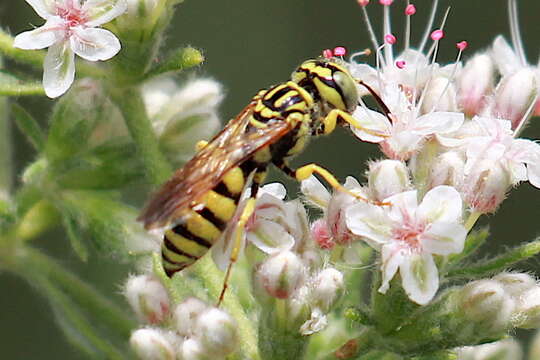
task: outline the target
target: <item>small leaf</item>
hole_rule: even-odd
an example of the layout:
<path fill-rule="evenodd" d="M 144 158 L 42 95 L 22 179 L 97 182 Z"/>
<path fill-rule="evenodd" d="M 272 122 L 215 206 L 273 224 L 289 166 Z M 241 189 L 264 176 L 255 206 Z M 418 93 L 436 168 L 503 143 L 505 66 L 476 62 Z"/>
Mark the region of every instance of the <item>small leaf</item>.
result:
<path fill-rule="evenodd" d="M 192 47 L 188 46 L 188 47 L 177 49 L 175 51 L 168 55 L 166 59 L 153 68 L 146 74 L 146 78 L 148 78 L 165 73 L 170 72 L 179 72 L 201 64 L 205 60 L 203 54 L 198 50 Z"/>
<path fill-rule="evenodd" d="M 83 262 L 87 262 L 88 258 L 88 249 L 81 238 L 77 228 L 77 223 L 76 225 L 75 220 L 68 216 L 64 216 L 63 221 L 64 226 L 72 247 L 74 251 Z"/>
<path fill-rule="evenodd" d="M 12 103 L 12 111 L 14 118 L 15 122 L 22 133 L 27 137 L 29 141 L 34 147 L 37 151 L 41 151 L 43 149 L 45 142 L 45 135 L 42 130 L 39 124 L 32 116 L 29 112 L 17 103 Z"/>

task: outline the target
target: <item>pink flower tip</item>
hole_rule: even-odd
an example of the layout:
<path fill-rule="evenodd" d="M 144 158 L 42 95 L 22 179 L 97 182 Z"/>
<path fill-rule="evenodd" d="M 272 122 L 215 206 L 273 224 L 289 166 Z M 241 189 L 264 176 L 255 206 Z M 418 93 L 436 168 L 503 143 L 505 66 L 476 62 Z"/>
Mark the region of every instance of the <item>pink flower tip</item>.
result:
<path fill-rule="evenodd" d="M 368 5 L 370 1 L 371 0 L 357 0 L 358 4 L 362 7 L 364 7 Z"/>
<path fill-rule="evenodd" d="M 407 5 L 405 10 L 405 14 L 409 16 L 414 15 L 416 12 L 416 8 L 414 4 L 410 4 L 408 5 Z"/>
<path fill-rule="evenodd" d="M 379 2 L 381 5 L 388 6 L 392 5 L 392 4 L 394 0 L 379 0 Z"/>
<path fill-rule="evenodd" d="M 334 55 L 331 49 L 324 49 L 322 53 L 323 57 L 329 59 L 333 57 Z"/>
<path fill-rule="evenodd" d="M 398 69 L 403 69 L 405 67 L 406 63 L 406 62 L 402 60 L 400 60 L 396 61 L 396 67 L 400 68 Z"/>
<path fill-rule="evenodd" d="M 445 35 L 443 30 L 439 29 L 437 29 L 431 33 L 431 39 L 435 41 L 441 40 L 444 36 Z"/>
<path fill-rule="evenodd" d="M 395 36 L 392 34 L 386 34 L 384 38 L 386 43 L 391 45 L 395 44 L 397 40 Z"/>
<path fill-rule="evenodd" d="M 347 51 L 345 47 L 339 46 L 337 47 L 335 47 L 333 51 L 334 56 L 342 56 L 346 55 Z"/>
<path fill-rule="evenodd" d="M 461 41 L 456 44 L 456 46 L 460 51 L 464 51 L 468 46 L 468 42 L 466 41 Z"/>
<path fill-rule="evenodd" d="M 311 227 L 311 234 L 313 238 L 317 244 L 321 249 L 331 249 L 334 247 L 335 243 L 331 235 L 326 222 L 324 219 L 319 219 L 314 222 Z"/>

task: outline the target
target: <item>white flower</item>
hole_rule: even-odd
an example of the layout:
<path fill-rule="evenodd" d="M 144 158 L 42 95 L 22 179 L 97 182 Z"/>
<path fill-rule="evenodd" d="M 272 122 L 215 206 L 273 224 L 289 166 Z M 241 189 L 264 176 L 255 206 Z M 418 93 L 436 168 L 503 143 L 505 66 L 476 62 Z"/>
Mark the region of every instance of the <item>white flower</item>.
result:
<path fill-rule="evenodd" d="M 112 20 L 123 13 L 126 9 L 126 0 L 87 0 L 81 4 L 80 0 L 26 0 L 46 22 L 42 27 L 19 34 L 15 37 L 13 47 L 29 50 L 49 48 L 44 63 L 43 85 L 47 96 L 54 98 L 60 96 L 68 90 L 74 79 L 75 72 L 74 53 L 85 59 L 89 61 L 108 60 L 119 52 L 121 47 L 120 42 L 114 34 L 107 30 L 97 27 Z"/>
<path fill-rule="evenodd" d="M 438 186 L 427 193 L 420 204 L 417 203 L 417 191 L 411 191 L 400 193 L 384 200 L 392 204 L 390 207 L 382 207 L 360 202 L 350 207 L 346 212 L 347 225 L 353 233 L 360 236 L 373 247 L 382 252 L 382 282 L 379 292 L 384 293 L 388 290 L 390 281 L 399 269 L 403 287 L 411 300 L 422 305 L 426 304 L 434 297 L 439 285 L 438 271 L 433 258 L 434 254 L 443 256 L 462 251 L 467 230 L 461 225 L 462 203 L 460 195 L 454 188 L 447 186 Z"/>

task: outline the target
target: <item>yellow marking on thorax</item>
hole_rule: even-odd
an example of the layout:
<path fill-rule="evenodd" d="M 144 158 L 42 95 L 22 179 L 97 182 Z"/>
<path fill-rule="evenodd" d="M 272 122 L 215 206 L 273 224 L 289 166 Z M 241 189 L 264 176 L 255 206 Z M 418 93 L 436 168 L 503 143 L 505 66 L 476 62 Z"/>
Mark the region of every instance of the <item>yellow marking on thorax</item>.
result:
<path fill-rule="evenodd" d="M 202 201 L 205 205 L 216 217 L 225 222 L 231 219 L 234 214 L 236 210 L 236 205 L 234 202 L 234 200 L 222 195 L 215 192 L 211 190 L 206 193 L 202 199 Z"/>
<path fill-rule="evenodd" d="M 272 118 L 280 118 L 282 113 L 274 111 L 267 107 L 266 107 L 259 113 L 264 117 L 269 119 Z"/>
<path fill-rule="evenodd" d="M 314 101 L 311 95 L 303 88 L 296 83 L 291 81 L 290 81 L 286 83 L 288 84 L 287 85 L 295 89 L 300 95 L 304 100 L 306 104 L 308 107 L 312 107 L 314 105 Z"/>
<path fill-rule="evenodd" d="M 243 172 L 240 167 L 235 167 L 226 173 L 222 180 L 225 185 L 230 193 L 235 195 L 241 193 L 245 185 L 245 180 Z"/>
<path fill-rule="evenodd" d="M 193 211 L 188 217 L 186 221 L 186 226 L 188 230 L 194 235 L 204 239 L 213 244 L 221 234 L 220 230 L 213 225 L 213 224 L 197 213 Z"/>
<path fill-rule="evenodd" d="M 277 108 L 281 107 L 286 100 L 298 94 L 298 92 L 294 90 L 290 90 L 277 100 L 274 104 Z"/>
<path fill-rule="evenodd" d="M 333 88 L 325 84 L 317 78 L 314 78 L 313 81 L 317 88 L 320 94 L 322 99 L 328 102 L 338 109 L 347 109 L 344 103 L 341 95 Z"/>
<path fill-rule="evenodd" d="M 199 257 L 204 255 L 208 250 L 208 248 L 197 243 L 182 236 L 177 234 L 173 230 L 168 230 L 166 234 L 167 238 L 173 243 L 176 248 L 181 250 L 189 254 Z"/>
<path fill-rule="evenodd" d="M 256 152 L 253 157 L 254 160 L 259 163 L 265 163 L 269 162 L 272 158 L 272 155 L 268 146 L 265 146 Z"/>

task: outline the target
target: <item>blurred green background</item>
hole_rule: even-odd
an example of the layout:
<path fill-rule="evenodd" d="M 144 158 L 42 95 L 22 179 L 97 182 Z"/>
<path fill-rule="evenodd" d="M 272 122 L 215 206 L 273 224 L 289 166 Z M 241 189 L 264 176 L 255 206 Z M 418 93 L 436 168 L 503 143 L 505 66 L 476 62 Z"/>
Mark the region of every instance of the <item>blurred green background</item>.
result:
<path fill-rule="evenodd" d="M 223 83 L 226 90 L 226 98 L 221 108 L 223 120 L 233 117 L 259 89 L 286 80 L 293 69 L 302 61 L 319 55 L 322 49 L 342 45 L 353 51 L 371 46 L 365 31 L 360 10 L 355 0 L 264 1 L 260 0 L 215 1 L 209 0 L 187 0 L 178 9 L 164 45 L 165 50 L 188 44 L 203 49 L 207 60 L 201 67 L 185 76 L 203 76 L 212 77 Z M 77 359 L 82 357 L 69 346 L 56 326 L 47 304 L 29 285 L 8 274 L 0 274 L 0 346 L 3 359 Z M 439 22 L 447 6 L 452 6 L 446 29 L 446 39 L 442 42 L 439 62 L 445 63 L 454 59 L 456 55 L 455 43 L 466 39 L 470 45 L 464 56 L 487 49 L 496 35 L 502 33 L 509 37 L 506 4 L 504 0 L 441 1 L 438 18 Z M 492 240 L 485 249 L 485 255 L 501 252 L 507 247 L 531 239 L 540 233 L 537 221 L 540 220 L 540 191 L 524 183 L 510 195 L 496 214 L 481 221 L 491 225 Z M 347 175 L 362 176 L 365 170 L 365 160 L 380 157 L 375 146 L 360 143 L 342 131 L 338 131 L 330 137 L 318 140 L 293 163 L 298 164 L 316 161 L 331 169 L 342 179 Z M 129 269 L 115 264 L 113 259 L 93 258 L 84 265 L 74 256 L 62 231 L 53 231 L 36 241 L 37 245 L 104 292 L 122 303 L 120 295 L 121 284 Z M 44 23 L 24 0 L 0 0 L 0 26 L 15 34 Z M 537 20 L 540 9 L 540 1 L 520 1 L 522 31 L 530 63 L 536 63 L 540 45 L 540 24 Z M 14 153 L 18 174 L 32 159 L 34 154 L 19 133 L 13 134 L 16 147 Z M 418 42 L 429 13 L 431 1 L 417 0 L 418 13 L 413 17 L 413 44 Z M 34 115 L 45 123 L 52 101 L 34 98 L 20 100 Z M 404 0 L 395 0 L 393 16 L 393 33 L 402 35 Z M 372 20 L 379 29 L 383 13 L 375 0 L 369 7 Z M 524 133 L 525 137 L 540 138 L 540 125 L 537 120 Z M 522 265 L 521 269 L 533 270 L 538 267 L 538 259 Z"/>

